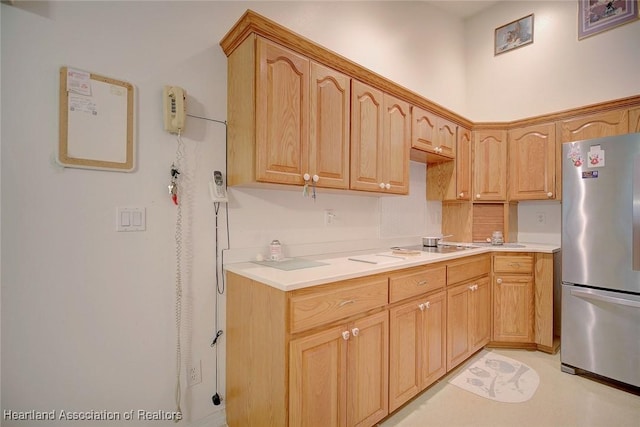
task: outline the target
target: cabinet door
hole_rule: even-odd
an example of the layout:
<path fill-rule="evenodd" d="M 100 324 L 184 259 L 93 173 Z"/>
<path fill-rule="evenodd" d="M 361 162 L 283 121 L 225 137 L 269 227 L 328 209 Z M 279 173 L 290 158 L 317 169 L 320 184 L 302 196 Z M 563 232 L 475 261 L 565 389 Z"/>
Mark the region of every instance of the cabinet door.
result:
<path fill-rule="evenodd" d="M 347 391 L 345 374 L 347 363 L 347 355 L 348 335 L 342 336 L 348 330 L 346 326 L 338 326 L 312 335 L 290 341 L 289 390 L 289 426 L 328 426 L 341 427 L 345 426 L 347 407 L 346 403 Z"/>
<path fill-rule="evenodd" d="M 470 339 L 471 353 L 485 346 L 490 341 L 491 333 L 491 292 L 489 278 L 486 277 L 475 280 L 471 285 L 471 312 L 470 319 L 471 323 L 470 328 L 471 334 Z"/>
<path fill-rule="evenodd" d="M 309 146 L 309 169 L 308 173 L 312 176 L 317 175 L 319 179 L 316 185 L 320 187 L 349 189 L 349 141 L 350 107 L 350 78 L 330 68 L 311 62 L 310 102 L 309 117 L 310 121 Z"/>
<path fill-rule="evenodd" d="M 629 109 L 629 133 L 635 133 L 640 132 L 640 108 Z"/>
<path fill-rule="evenodd" d="M 303 174 L 308 170 L 308 142 L 309 62 L 306 58 L 262 38 L 257 38 L 257 53 L 258 69 L 256 85 L 256 181 L 290 184 L 303 184 Z"/>
<path fill-rule="evenodd" d="M 451 159 L 455 158 L 456 140 L 456 132 L 457 126 L 451 122 L 419 107 L 413 106 L 411 116 L 411 147 L 419 150 L 436 154 Z"/>
<path fill-rule="evenodd" d="M 422 336 L 422 326 L 423 316 L 420 306 L 425 302 L 421 299 L 414 299 L 407 303 L 390 310 L 390 355 L 389 390 L 389 411 L 394 411 L 414 396 L 421 391 L 420 377 L 420 361 L 422 350 L 421 342 Z"/>
<path fill-rule="evenodd" d="M 350 187 L 355 190 L 380 191 L 379 185 L 383 180 L 381 155 L 383 142 L 383 96 L 382 92 L 358 81 L 352 79 L 351 114 L 351 165 L 350 174 L 351 178 Z"/>
<path fill-rule="evenodd" d="M 624 109 L 622 110 L 617 110 L 570 119 L 565 120 L 558 123 L 557 130 L 561 143 L 625 134 L 629 132 L 629 121 L 628 110 Z"/>
<path fill-rule="evenodd" d="M 453 199 L 458 200 L 470 200 L 472 195 L 471 166 L 472 141 L 471 140 L 471 132 L 470 130 L 459 127 L 457 137 L 456 160 L 455 158 L 456 168 L 456 193 Z"/>
<path fill-rule="evenodd" d="M 524 128 L 510 130 L 508 135 L 509 143 L 509 175 L 510 179 L 509 192 L 509 200 L 551 200 L 556 199 L 556 152 L 555 123 L 536 125 Z"/>
<path fill-rule="evenodd" d="M 474 200 L 479 201 L 506 201 L 507 154 L 507 135 L 506 131 L 479 130 L 474 132 L 473 161 L 474 170 L 473 177 Z"/>
<path fill-rule="evenodd" d="M 411 124 L 410 109 L 409 104 L 390 95 L 384 94 L 384 110 L 383 127 L 384 131 L 383 148 L 381 155 L 382 171 L 382 175 L 385 192 L 404 194 L 408 194 L 409 180 L 409 163 L 411 132 L 410 128 Z"/>
<path fill-rule="evenodd" d="M 528 275 L 504 275 L 496 274 L 494 282 L 493 329 L 493 340 L 504 342 L 534 343 L 535 339 L 534 332 L 534 284 L 533 277 Z"/>
<path fill-rule="evenodd" d="M 390 310 L 390 346 L 389 403 L 390 411 L 394 411 L 411 398 L 434 382 L 446 373 L 446 292 L 442 291 L 434 294 L 413 299 L 409 302 Z"/>
<path fill-rule="evenodd" d="M 437 141 L 437 132 L 436 115 L 421 108 L 414 105 L 411 109 L 412 110 L 411 139 L 411 146 L 422 151 L 436 153 Z"/>
<path fill-rule="evenodd" d="M 447 290 L 447 319 L 446 323 L 447 331 L 447 371 L 452 369 L 467 358 L 471 354 L 470 337 L 470 318 L 471 312 L 470 287 L 472 285 L 463 284 Z"/>
<path fill-rule="evenodd" d="M 442 292 L 431 295 L 423 299 L 420 347 L 421 351 L 421 357 L 419 358 L 421 390 L 427 387 L 433 383 L 446 373 L 446 292 Z"/>
<path fill-rule="evenodd" d="M 347 426 L 370 426 L 381 420 L 389 413 L 388 406 L 389 344 L 389 314 L 387 310 L 353 322 L 350 326 L 351 332 L 348 350 L 347 397 Z M 314 425 L 324 425 L 326 424 L 317 422 L 314 418 Z M 318 375 L 324 375 L 320 371 Z M 321 393 L 315 396 L 323 396 Z"/>
<path fill-rule="evenodd" d="M 438 118 L 437 125 L 438 137 L 437 142 L 438 154 L 450 158 L 454 158 L 456 150 L 457 126 L 453 123 L 442 118 Z"/>

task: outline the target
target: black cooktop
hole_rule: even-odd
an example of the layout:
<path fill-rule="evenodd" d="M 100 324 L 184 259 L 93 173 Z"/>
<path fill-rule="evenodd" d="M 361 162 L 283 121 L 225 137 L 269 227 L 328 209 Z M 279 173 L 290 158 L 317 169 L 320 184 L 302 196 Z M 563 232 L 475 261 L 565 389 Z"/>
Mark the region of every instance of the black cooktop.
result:
<path fill-rule="evenodd" d="M 471 248 L 467 246 L 445 245 L 440 245 L 433 247 L 418 245 L 413 246 L 393 247 L 390 249 L 419 250 L 423 252 L 434 253 L 447 253 L 463 251 Z"/>

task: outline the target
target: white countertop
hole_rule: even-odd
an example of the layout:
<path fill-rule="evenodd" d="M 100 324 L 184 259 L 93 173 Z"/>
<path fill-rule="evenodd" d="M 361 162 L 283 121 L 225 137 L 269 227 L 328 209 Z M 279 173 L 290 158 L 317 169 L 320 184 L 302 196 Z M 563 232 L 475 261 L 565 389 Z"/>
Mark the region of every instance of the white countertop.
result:
<path fill-rule="evenodd" d="M 488 246 L 461 249 L 455 252 L 445 253 L 434 253 L 422 252 L 418 255 L 394 255 L 389 248 L 363 253 L 332 254 L 300 257 L 305 260 L 317 261 L 326 264 L 317 266 L 286 271 L 276 268 L 251 262 L 247 262 L 228 264 L 224 266 L 225 270 L 263 283 L 284 291 L 289 291 L 306 287 L 354 278 L 406 268 L 449 260 L 472 255 L 494 252 L 530 252 L 553 253 L 561 250 L 558 245 L 532 243 L 518 243 L 518 247 L 510 247 L 508 243 L 503 246 Z M 377 262 L 373 263 L 355 261 L 348 258 L 361 258 Z"/>

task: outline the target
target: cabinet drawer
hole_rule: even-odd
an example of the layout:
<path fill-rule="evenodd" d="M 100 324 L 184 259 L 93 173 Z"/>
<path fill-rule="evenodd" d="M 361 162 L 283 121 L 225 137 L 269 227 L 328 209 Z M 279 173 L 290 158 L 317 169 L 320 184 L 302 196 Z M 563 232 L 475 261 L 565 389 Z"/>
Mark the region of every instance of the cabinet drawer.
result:
<path fill-rule="evenodd" d="M 533 255 L 494 255 L 494 273 L 531 273 L 533 270 L 534 261 L 533 260 Z"/>
<path fill-rule="evenodd" d="M 289 299 L 289 304 L 291 319 L 290 332 L 295 333 L 364 312 L 368 310 L 383 306 L 388 303 L 388 277 L 381 277 L 367 280 L 357 280 L 326 289 L 295 294 Z"/>
<path fill-rule="evenodd" d="M 489 274 L 491 268 L 491 264 L 489 255 L 483 255 L 471 258 L 466 258 L 448 263 L 447 268 L 447 285 L 450 285 L 463 282 L 479 276 Z"/>
<path fill-rule="evenodd" d="M 439 289 L 444 288 L 446 284 L 446 266 L 442 265 L 437 267 L 421 267 L 409 269 L 402 272 L 390 275 L 389 283 L 389 298 L 391 303 Z"/>

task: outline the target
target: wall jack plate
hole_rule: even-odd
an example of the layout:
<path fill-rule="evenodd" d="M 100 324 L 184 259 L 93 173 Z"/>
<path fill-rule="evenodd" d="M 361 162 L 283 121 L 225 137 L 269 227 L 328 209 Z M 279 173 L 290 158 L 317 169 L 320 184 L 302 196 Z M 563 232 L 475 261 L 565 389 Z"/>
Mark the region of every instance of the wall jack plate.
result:
<path fill-rule="evenodd" d="M 192 386 L 198 384 L 202 382 L 201 360 L 197 360 L 196 362 L 187 367 L 187 386 Z"/>

